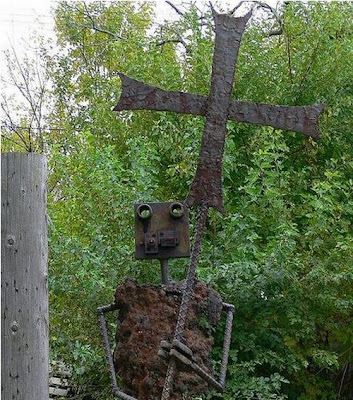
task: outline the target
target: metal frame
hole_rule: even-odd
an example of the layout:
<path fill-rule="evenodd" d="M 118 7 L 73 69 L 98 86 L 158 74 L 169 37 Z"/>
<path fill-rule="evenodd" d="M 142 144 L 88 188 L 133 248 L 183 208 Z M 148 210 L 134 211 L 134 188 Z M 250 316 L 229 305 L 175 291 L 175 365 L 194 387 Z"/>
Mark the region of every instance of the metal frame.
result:
<path fill-rule="evenodd" d="M 227 313 L 225 330 L 224 334 L 221 367 L 218 381 L 211 375 L 205 371 L 194 361 L 192 352 L 187 346 L 180 342 L 174 340 L 172 344 L 164 341 L 161 342 L 161 349 L 157 352 L 161 357 L 168 358 L 172 357 L 176 360 L 188 366 L 198 375 L 217 390 L 223 392 L 225 387 L 225 382 L 228 363 L 233 319 L 235 311 L 234 305 L 222 302 L 223 310 Z M 112 351 L 109 342 L 109 337 L 105 313 L 118 310 L 118 306 L 114 303 L 109 305 L 103 306 L 97 308 L 103 339 L 111 380 L 113 396 L 125 400 L 139 400 L 120 390 L 117 383 L 116 373 L 114 364 Z"/>

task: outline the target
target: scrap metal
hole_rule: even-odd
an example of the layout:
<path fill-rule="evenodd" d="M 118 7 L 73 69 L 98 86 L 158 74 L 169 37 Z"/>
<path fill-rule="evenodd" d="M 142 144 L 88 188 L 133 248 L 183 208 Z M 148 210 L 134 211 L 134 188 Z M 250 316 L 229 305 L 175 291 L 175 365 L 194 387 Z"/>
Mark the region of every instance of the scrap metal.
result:
<path fill-rule="evenodd" d="M 224 214 L 222 187 L 222 161 L 224 149 L 227 120 L 271 126 L 277 129 L 293 131 L 309 136 L 315 139 L 319 137 L 318 118 L 323 109 L 322 105 L 306 106 L 290 106 L 232 101 L 232 92 L 237 58 L 242 37 L 247 23 L 251 16 L 251 11 L 241 17 L 234 17 L 228 14 L 219 14 L 212 8 L 215 30 L 215 39 L 210 92 L 208 96 L 166 90 L 140 82 L 121 73 L 122 91 L 118 105 L 114 109 L 115 111 L 130 110 L 144 110 L 167 111 L 204 116 L 205 121 L 198 167 L 188 195 L 184 203 L 187 208 L 198 206 L 200 211 L 197 222 L 196 235 L 178 317 L 174 338 L 171 344 L 162 343 L 159 354 L 168 358 L 169 363 L 161 400 L 168 400 L 173 389 L 173 380 L 175 371 L 179 362 L 186 364 L 207 382 L 221 391 L 224 390 L 234 309 L 232 305 L 226 305 L 227 317 L 220 376 L 218 381 L 203 370 L 194 362 L 191 351 L 184 342 L 183 336 L 190 297 L 192 293 L 201 246 L 201 241 L 210 206 Z"/>

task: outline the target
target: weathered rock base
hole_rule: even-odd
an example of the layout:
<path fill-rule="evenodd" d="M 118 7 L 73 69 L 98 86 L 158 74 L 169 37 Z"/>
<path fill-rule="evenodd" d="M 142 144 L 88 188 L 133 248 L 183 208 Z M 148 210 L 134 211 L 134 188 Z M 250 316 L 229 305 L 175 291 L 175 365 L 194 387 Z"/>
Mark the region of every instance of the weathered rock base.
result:
<path fill-rule="evenodd" d="M 129 280 L 118 287 L 115 296 L 116 303 L 119 311 L 119 321 L 116 336 L 116 347 L 114 353 L 114 362 L 119 378 L 119 386 L 128 394 L 142 400 L 160 400 L 168 363 L 157 355 L 161 339 L 172 342 L 181 300 L 183 282 L 160 286 L 154 285 L 141 285 Z M 193 352 L 196 362 L 205 370 L 213 375 L 211 352 L 214 341 L 212 332 L 219 322 L 222 309 L 222 300 L 218 293 L 201 282 L 197 281 L 189 304 L 189 310 L 184 335 L 185 343 Z M 192 371 L 181 367 L 175 375 L 173 393 L 170 398 L 174 400 L 185 399 L 208 392 L 209 388 L 207 383 Z"/>

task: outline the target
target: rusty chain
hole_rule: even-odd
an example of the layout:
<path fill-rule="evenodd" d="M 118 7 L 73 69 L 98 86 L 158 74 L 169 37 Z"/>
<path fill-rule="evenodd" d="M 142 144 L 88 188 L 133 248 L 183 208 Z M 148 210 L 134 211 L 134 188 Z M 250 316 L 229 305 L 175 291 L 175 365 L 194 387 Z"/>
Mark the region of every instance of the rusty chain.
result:
<path fill-rule="evenodd" d="M 201 206 L 197 221 L 194 244 L 187 276 L 184 284 L 182 300 L 180 305 L 178 317 L 174 335 L 174 339 L 183 342 L 183 335 L 185 327 L 189 303 L 195 281 L 195 277 L 201 246 L 201 241 L 206 222 L 208 211 L 208 207 L 204 202 Z M 161 400 L 169 400 L 173 385 L 174 376 L 176 369 L 176 360 L 172 357 L 169 362 L 162 394 Z"/>

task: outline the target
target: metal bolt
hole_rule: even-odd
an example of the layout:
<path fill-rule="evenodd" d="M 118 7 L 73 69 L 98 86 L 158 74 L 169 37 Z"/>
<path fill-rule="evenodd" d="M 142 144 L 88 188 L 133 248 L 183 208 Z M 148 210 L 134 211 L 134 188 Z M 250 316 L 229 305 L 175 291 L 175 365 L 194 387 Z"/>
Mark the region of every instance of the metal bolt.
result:
<path fill-rule="evenodd" d="M 17 332 L 19 328 L 17 322 L 13 322 L 11 326 L 11 330 L 14 332 Z"/>

